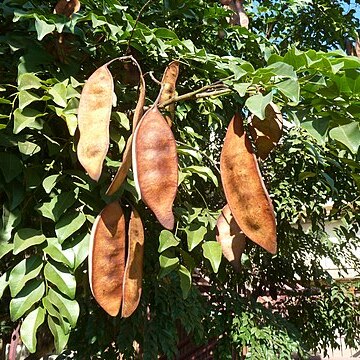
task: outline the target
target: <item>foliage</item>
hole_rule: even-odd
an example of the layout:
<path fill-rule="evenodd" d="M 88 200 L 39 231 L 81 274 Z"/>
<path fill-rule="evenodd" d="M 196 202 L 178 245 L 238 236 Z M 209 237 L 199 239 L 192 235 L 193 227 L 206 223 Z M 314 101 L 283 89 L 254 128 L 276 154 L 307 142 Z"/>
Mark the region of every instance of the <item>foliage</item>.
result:
<path fill-rule="evenodd" d="M 230 14 L 216 1 L 153 1 L 147 6 L 136 25 L 136 18 L 145 1 L 81 1 L 81 10 L 70 19 L 53 13 L 54 1 L 4 0 L 0 5 L 0 153 L 0 196 L 2 207 L 0 242 L 0 282 L 2 333 L 8 337 L 15 323 L 22 318 L 21 337 L 30 351 L 40 351 L 43 344 L 33 336 L 37 332 L 51 332 L 58 354 L 66 347 L 87 358 L 111 359 L 121 352 L 128 358 L 136 356 L 132 341 L 137 341 L 145 358 L 152 359 L 161 353 L 173 358 L 176 352 L 177 328 L 182 327 L 201 344 L 210 338 L 226 334 L 219 342 L 218 357 L 224 359 L 234 349 L 240 353 L 245 345 L 250 347 L 249 358 L 289 358 L 291 352 L 337 347 L 335 330 L 344 337 L 347 344 L 355 346 L 359 340 L 358 309 L 346 288 L 336 284 L 320 266 L 321 257 L 327 256 L 340 268 L 351 265 L 359 272 L 359 263 L 352 252 L 360 244 L 356 234 L 359 229 L 360 59 L 348 56 L 341 50 L 345 38 L 355 39 L 359 23 L 352 12 L 344 13 L 344 4 L 339 1 L 249 1 L 245 4 L 251 18 L 251 29 L 229 26 L 225 18 Z M 183 95 L 220 80 L 229 88 L 223 95 L 193 98 L 177 103 L 174 130 L 178 146 L 180 186 L 174 209 L 177 222 L 175 234 L 164 231 L 138 199 L 131 173 L 121 190 L 110 199 L 104 194 L 116 170 L 130 130 L 130 119 L 137 100 L 137 79 L 118 62 L 111 65 L 117 98 L 110 129 L 111 145 L 102 176 L 97 184 L 87 176 L 76 159 L 77 123 L 76 114 L 82 85 L 95 69 L 107 61 L 126 53 L 134 54 L 145 73 L 151 71 L 158 79 L 171 59 L 181 59 L 181 70 L 177 91 Z M 271 256 L 249 242 L 243 257 L 243 271 L 236 275 L 221 257 L 214 230 L 219 210 L 225 203 L 218 170 L 219 154 L 227 125 L 235 110 L 240 110 L 246 118 L 250 111 L 263 119 L 266 105 L 272 100 L 279 105 L 288 124 L 280 145 L 261 166 L 277 214 L 279 253 Z M 91 224 L 106 203 L 120 196 L 123 205 L 136 204 L 146 227 L 144 282 L 143 295 L 137 312 L 129 319 L 109 319 L 90 296 L 86 262 Z M 275 312 L 256 302 L 258 296 L 283 294 L 286 288 L 290 299 L 283 302 Z M 341 216 L 343 225 L 338 229 L 339 241 L 332 244 L 324 231 L 324 220 Z M 207 301 L 191 283 L 198 272 L 208 277 L 211 285 Z M 159 89 L 147 76 L 147 105 L 152 104 Z M 330 216 L 326 215 L 323 206 L 331 198 L 334 203 Z M 311 219 L 311 229 L 306 233 L 301 224 L 304 219 Z M 310 28 L 309 18 L 316 19 Z"/>

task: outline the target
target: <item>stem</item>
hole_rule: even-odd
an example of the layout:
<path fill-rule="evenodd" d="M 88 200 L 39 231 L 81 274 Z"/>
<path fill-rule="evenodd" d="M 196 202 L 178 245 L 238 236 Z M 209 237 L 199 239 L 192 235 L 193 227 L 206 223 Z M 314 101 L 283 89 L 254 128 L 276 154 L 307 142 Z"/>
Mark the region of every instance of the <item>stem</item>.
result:
<path fill-rule="evenodd" d="M 143 6 L 140 10 L 136 19 L 135 22 L 134 26 L 130 35 L 130 37 L 127 44 L 127 48 L 125 53 L 128 54 L 130 49 L 130 44 L 133 37 L 134 32 L 141 16 L 144 11 L 146 8 L 153 0 L 148 0 Z"/>
<path fill-rule="evenodd" d="M 225 85 L 221 84 L 210 84 L 212 85 L 207 85 L 203 87 L 192 92 L 187 93 L 179 96 L 175 96 L 170 99 L 165 101 L 161 103 L 158 107 L 161 108 L 168 106 L 170 104 L 181 101 L 186 100 L 202 98 L 207 97 L 227 94 L 232 92 L 232 90 Z M 207 93 L 207 90 L 212 90 L 215 88 L 220 88 L 219 90 L 209 91 Z"/>

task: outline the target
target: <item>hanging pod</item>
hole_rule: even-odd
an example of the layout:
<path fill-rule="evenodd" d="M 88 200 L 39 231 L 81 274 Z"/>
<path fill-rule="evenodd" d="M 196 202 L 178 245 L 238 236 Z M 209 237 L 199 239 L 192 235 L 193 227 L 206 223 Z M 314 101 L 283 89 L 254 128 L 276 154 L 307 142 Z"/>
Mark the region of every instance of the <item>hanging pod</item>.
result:
<path fill-rule="evenodd" d="M 276 239 L 276 226 L 274 213 L 272 204 L 262 179 L 258 164 L 249 139 L 244 130 L 242 119 L 239 114 L 235 114 L 229 125 L 225 138 L 221 154 L 220 163 L 221 178 L 226 198 L 232 214 L 240 228 L 247 237 L 271 253 L 276 253 L 277 244 Z"/>
<path fill-rule="evenodd" d="M 163 75 L 161 83 L 161 90 L 160 92 L 159 105 L 175 96 L 176 92 L 176 83 L 179 73 L 179 61 L 172 61 L 167 67 Z M 165 119 L 170 127 L 171 126 L 174 119 L 175 107 L 175 102 L 165 107 L 165 109 L 169 114 L 165 114 Z"/>
<path fill-rule="evenodd" d="M 142 289 L 143 266 L 144 246 L 144 231 L 142 222 L 139 213 L 133 208 L 129 224 L 128 237 L 128 252 L 124 276 L 123 285 L 122 317 L 129 317 L 137 308 L 140 300 Z"/>
<path fill-rule="evenodd" d="M 116 316 L 119 312 L 122 300 L 122 292 L 125 263 L 125 242 L 126 238 L 125 219 L 121 206 L 115 201 L 105 206 L 105 207 L 97 217 L 94 223 L 91 231 L 89 255 L 88 261 L 89 263 L 89 281 L 92 293 L 99 305 L 111 316 Z"/>
<path fill-rule="evenodd" d="M 229 206 L 225 205 L 221 211 L 217 221 L 216 228 L 216 240 L 220 243 L 224 257 L 228 260 L 236 271 L 239 272 L 241 268 L 241 256 L 245 248 L 246 244 L 246 238 L 244 234 L 239 227 L 231 213 Z"/>
<path fill-rule="evenodd" d="M 109 127 L 112 104 L 114 86 L 112 76 L 106 65 L 104 65 L 96 70 L 90 77 L 85 84 L 81 94 L 78 111 L 78 126 L 80 135 L 77 147 L 77 155 L 80 162 L 91 178 L 98 181 L 101 175 L 103 163 L 109 147 Z"/>
<path fill-rule="evenodd" d="M 115 176 L 105 194 L 109 196 L 116 192 L 120 188 L 126 177 L 131 166 L 132 162 L 132 149 L 133 135 L 130 135 L 127 141 L 125 149 L 123 155 L 122 162 Z M 143 110 L 145 103 L 145 82 L 144 77 L 140 74 L 139 98 L 134 112 L 133 121 L 133 134 L 143 114 Z"/>
<path fill-rule="evenodd" d="M 67 17 L 71 17 L 72 14 L 78 12 L 80 8 L 80 1 L 78 0 L 60 0 L 56 5 L 54 11 L 55 14 L 61 14 L 66 16 Z"/>
<path fill-rule="evenodd" d="M 281 112 L 277 105 L 271 102 L 267 106 L 265 109 L 265 120 L 260 120 L 259 118 L 252 114 L 250 118 L 249 127 L 250 133 L 255 145 L 257 152 L 258 157 L 264 160 L 269 154 L 279 141 L 282 135 L 283 119 Z"/>
<path fill-rule="evenodd" d="M 132 151 L 134 178 L 137 189 L 142 199 L 153 212 L 164 228 L 171 230 L 174 226 L 174 216 L 172 210 L 172 206 L 177 192 L 178 174 L 178 163 L 175 139 L 171 130 L 166 121 L 158 109 L 157 102 L 143 116 L 135 131 L 134 135 Z"/>

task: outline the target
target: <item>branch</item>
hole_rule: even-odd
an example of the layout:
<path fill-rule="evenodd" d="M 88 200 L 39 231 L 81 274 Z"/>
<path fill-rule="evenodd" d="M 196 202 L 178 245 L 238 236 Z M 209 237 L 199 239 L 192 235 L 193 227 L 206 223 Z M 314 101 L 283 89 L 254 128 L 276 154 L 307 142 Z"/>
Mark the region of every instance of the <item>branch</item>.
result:
<path fill-rule="evenodd" d="M 127 44 L 127 48 L 125 53 L 128 54 L 130 49 L 130 44 L 133 37 L 134 32 L 141 16 L 142 14 L 146 8 L 153 0 L 148 0 L 143 6 L 140 10 L 134 24 L 132 31 L 130 35 L 130 37 Z"/>
<path fill-rule="evenodd" d="M 268 39 L 269 40 L 271 36 L 276 23 L 279 21 L 280 17 L 284 11 L 288 8 L 288 5 L 286 4 L 284 4 L 280 10 L 279 13 L 273 22 L 269 23 L 268 28 L 266 32 L 266 39 Z"/>
<path fill-rule="evenodd" d="M 161 108 L 165 107 L 173 103 L 185 100 L 189 100 L 208 97 L 213 96 L 223 95 L 231 93 L 233 90 L 230 89 L 230 88 L 223 84 L 210 84 L 212 85 L 207 85 L 203 87 L 192 92 L 187 93 L 179 96 L 175 96 L 161 103 L 158 107 Z M 213 89 L 218 89 L 219 90 L 215 90 Z"/>

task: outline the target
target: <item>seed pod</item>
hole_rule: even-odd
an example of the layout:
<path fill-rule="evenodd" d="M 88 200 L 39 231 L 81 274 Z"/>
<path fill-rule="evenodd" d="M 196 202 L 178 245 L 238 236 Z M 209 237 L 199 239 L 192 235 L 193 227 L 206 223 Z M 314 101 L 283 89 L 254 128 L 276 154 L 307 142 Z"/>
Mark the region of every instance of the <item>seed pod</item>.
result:
<path fill-rule="evenodd" d="M 94 222 L 91 232 L 89 256 L 89 281 L 92 293 L 99 305 L 111 316 L 116 316 L 120 309 L 122 298 L 122 291 L 125 263 L 125 241 L 126 235 L 124 214 L 121 207 L 117 201 L 106 205 Z"/>
<path fill-rule="evenodd" d="M 261 120 L 257 117 L 255 115 L 251 115 L 249 127 L 250 133 L 253 139 L 257 152 L 258 157 L 264 160 L 269 154 L 279 141 L 282 135 L 282 130 L 283 120 L 282 115 L 277 105 L 273 103 L 269 103 L 265 110 L 265 119 Z"/>
<path fill-rule="evenodd" d="M 271 201 L 264 184 L 261 175 L 255 155 L 253 152 L 250 141 L 247 135 L 244 131 L 242 120 L 239 114 L 236 114 L 230 122 L 225 138 L 220 160 L 220 164 L 221 176 L 224 190 L 228 204 L 236 222 L 247 237 L 271 253 L 276 253 L 276 226 L 274 213 Z"/>
<path fill-rule="evenodd" d="M 231 213 L 229 206 L 225 205 L 217 221 L 216 228 L 216 237 L 217 241 L 221 244 L 222 252 L 224 256 L 231 264 L 236 271 L 240 272 L 241 267 L 240 263 L 241 257 L 246 245 L 245 235 L 244 234 L 239 227 Z"/>
<path fill-rule="evenodd" d="M 166 121 L 159 111 L 155 104 L 145 113 L 135 131 L 132 150 L 134 178 L 137 189 L 143 200 L 154 213 L 160 223 L 167 229 L 172 229 L 174 225 L 174 217 L 172 211 L 172 206 L 177 192 L 178 172 L 177 168 L 178 164 L 177 158 L 176 143 L 172 132 Z"/>
<path fill-rule="evenodd" d="M 107 153 L 109 145 L 109 126 L 112 104 L 114 83 L 112 76 L 106 65 L 104 65 L 96 70 L 90 77 L 83 88 L 80 99 L 78 113 L 78 124 L 80 136 L 77 148 L 78 159 L 91 178 L 97 181 L 100 177 L 102 169 L 103 162 Z"/>
<path fill-rule="evenodd" d="M 128 140 L 124 152 L 122 162 L 115 176 L 105 194 L 109 196 L 116 192 L 121 186 L 124 181 L 131 166 L 132 162 L 132 150 L 131 152 L 132 146 L 133 136 L 131 135 Z M 140 78 L 140 82 L 139 99 L 137 104 L 135 110 L 133 118 L 133 133 L 135 130 L 137 125 L 141 118 L 143 114 L 143 110 L 145 103 L 145 83 L 144 78 L 141 73 Z"/>
<path fill-rule="evenodd" d="M 66 16 L 67 17 L 71 17 L 72 14 L 78 12 L 80 8 L 80 1 L 78 0 L 60 0 L 56 5 L 54 11 L 55 14 L 62 14 Z"/>
<path fill-rule="evenodd" d="M 123 290 L 122 317 L 129 317 L 136 309 L 140 300 L 142 289 L 143 263 L 144 245 L 144 234 L 143 225 L 140 216 L 134 208 L 130 219 L 128 237 L 128 253 L 124 275 Z"/>
<path fill-rule="evenodd" d="M 162 87 L 161 88 L 161 92 L 159 100 L 159 104 L 160 104 L 172 98 L 176 93 L 176 83 L 179 73 L 179 61 L 172 61 L 167 67 L 163 75 L 161 83 Z M 164 108 L 165 110 L 170 113 L 170 116 L 165 114 L 165 119 L 170 127 L 174 118 L 175 104 L 173 103 Z"/>

